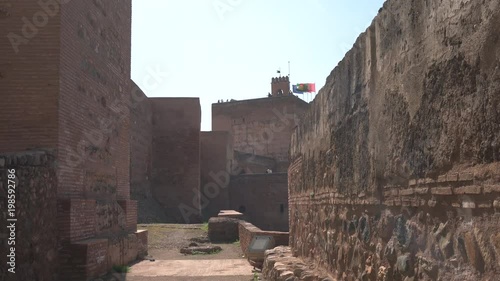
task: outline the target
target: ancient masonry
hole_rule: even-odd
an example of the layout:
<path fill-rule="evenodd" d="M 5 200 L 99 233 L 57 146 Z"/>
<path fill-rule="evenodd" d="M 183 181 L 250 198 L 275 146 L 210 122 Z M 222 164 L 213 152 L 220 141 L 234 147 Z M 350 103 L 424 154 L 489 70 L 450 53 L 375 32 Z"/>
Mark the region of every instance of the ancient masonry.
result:
<path fill-rule="evenodd" d="M 269 263 L 266 272 L 273 277 L 278 270 L 292 280 L 316 280 L 321 276 L 329 280 L 497 280 L 500 273 L 500 2 L 495 0 L 475 1 L 436 0 L 422 1 L 404 1 L 388 0 L 367 30 L 359 36 L 353 47 L 330 75 L 308 111 L 307 115 L 292 137 L 291 156 L 292 162 L 289 169 L 290 243 L 294 256 L 323 268 L 330 276 L 304 274 L 302 270 L 290 270 L 281 262 Z M 278 250 L 268 254 L 276 261 Z M 295 263 L 288 257 L 288 266 Z"/>
<path fill-rule="evenodd" d="M 217 215 L 220 210 L 235 209 L 245 213 L 245 218 L 259 227 L 269 230 L 288 231 L 288 207 L 287 170 L 289 163 L 290 136 L 309 104 L 290 94 L 277 95 L 278 91 L 289 89 L 289 77 L 272 78 L 271 87 L 276 95 L 264 98 L 217 103 L 212 104 L 212 132 L 200 132 L 201 113 L 199 99 L 195 98 L 149 98 L 137 87 L 137 91 L 133 91 L 133 105 L 131 111 L 131 131 L 130 135 L 131 157 L 131 196 L 139 201 L 139 220 L 145 222 L 167 222 L 190 223 L 201 222 Z"/>
<path fill-rule="evenodd" d="M 130 95 L 132 88 L 130 79 L 131 1 L 108 0 L 54 1 L 34 1 L 22 0 L 0 2 L 0 27 L 8 34 L 0 42 L 0 92 L 2 96 L 0 115 L 0 207 L 3 221 L 7 220 L 7 169 L 15 169 L 17 188 L 15 210 L 17 216 L 16 235 L 16 274 L 6 274 L 6 255 L 1 255 L 0 280 L 84 280 L 108 272 L 114 265 L 124 265 L 147 253 L 147 232 L 137 230 L 137 203 L 130 199 L 129 169 L 130 159 Z M 6 249 L 8 235 L 2 228 L 1 243 Z"/>

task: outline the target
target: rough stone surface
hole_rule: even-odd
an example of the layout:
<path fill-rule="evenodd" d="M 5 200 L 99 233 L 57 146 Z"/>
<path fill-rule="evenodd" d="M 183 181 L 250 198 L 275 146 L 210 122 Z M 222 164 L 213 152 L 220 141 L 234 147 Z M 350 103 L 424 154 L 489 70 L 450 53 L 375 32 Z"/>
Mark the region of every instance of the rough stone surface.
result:
<path fill-rule="evenodd" d="M 317 281 L 334 280 L 327 272 L 319 268 L 310 262 L 305 262 L 301 259 L 293 256 L 290 247 L 284 246 L 280 246 L 265 252 L 265 259 L 262 272 L 265 280 L 270 280 L 285 281 L 289 280 L 298 281 Z"/>
<path fill-rule="evenodd" d="M 332 72 L 292 137 L 289 177 L 290 240 L 294 255 L 312 260 L 343 280 L 494 280 L 500 273 L 499 264 L 491 234 L 500 232 L 498 209 L 499 191 L 493 188 L 500 180 L 500 3 L 494 0 L 478 1 L 400 1 L 388 0 L 367 30 L 357 40 L 352 49 Z"/>
<path fill-rule="evenodd" d="M 238 240 L 238 228 L 239 220 L 237 219 L 222 217 L 214 217 L 209 219 L 208 226 L 208 235 L 211 242 L 233 242 Z"/>

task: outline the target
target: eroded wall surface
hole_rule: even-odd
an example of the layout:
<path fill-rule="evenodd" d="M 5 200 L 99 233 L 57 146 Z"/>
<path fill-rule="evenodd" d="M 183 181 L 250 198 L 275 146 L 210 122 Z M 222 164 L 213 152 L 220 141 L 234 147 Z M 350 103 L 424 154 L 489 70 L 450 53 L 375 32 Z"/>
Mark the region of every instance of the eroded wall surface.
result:
<path fill-rule="evenodd" d="M 500 7 L 499 1 L 437 1 L 395 1 L 389 0 L 367 30 L 360 35 L 353 47 L 328 77 L 325 86 L 316 97 L 306 117 L 292 137 L 291 152 L 292 163 L 289 169 L 290 241 L 295 255 L 310 258 L 339 277 L 367 280 L 437 280 L 441 278 L 453 280 L 491 280 L 500 273 L 500 222 L 499 218 L 500 198 Z"/>

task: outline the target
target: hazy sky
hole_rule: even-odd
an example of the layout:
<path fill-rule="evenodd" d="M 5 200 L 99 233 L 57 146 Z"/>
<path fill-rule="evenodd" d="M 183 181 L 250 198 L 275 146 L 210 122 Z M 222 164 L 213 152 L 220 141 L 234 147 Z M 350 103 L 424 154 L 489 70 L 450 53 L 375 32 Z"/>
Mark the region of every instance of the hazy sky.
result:
<path fill-rule="evenodd" d="M 326 78 L 351 47 L 359 34 L 367 28 L 383 4 L 382 0 L 163 0 L 133 0 L 132 37 L 132 78 L 149 97 L 200 97 L 202 112 L 202 131 L 211 131 L 211 104 L 220 99 L 232 99 L 239 100 L 266 97 L 270 89 L 271 78 L 277 76 L 276 71 L 281 68 L 281 75 L 288 75 L 288 61 L 291 61 L 291 84 L 302 83 L 315 83 L 318 91 L 324 85 Z"/>

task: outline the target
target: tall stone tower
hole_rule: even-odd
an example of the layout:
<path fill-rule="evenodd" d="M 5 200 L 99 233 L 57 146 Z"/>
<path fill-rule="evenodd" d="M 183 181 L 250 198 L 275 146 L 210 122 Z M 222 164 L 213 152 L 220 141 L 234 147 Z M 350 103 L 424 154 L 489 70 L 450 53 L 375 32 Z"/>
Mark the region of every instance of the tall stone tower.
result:
<path fill-rule="evenodd" d="M 290 84 L 289 77 L 287 76 L 282 76 L 278 77 L 272 78 L 271 87 L 271 95 L 274 97 L 280 95 L 289 95 L 290 91 Z"/>

